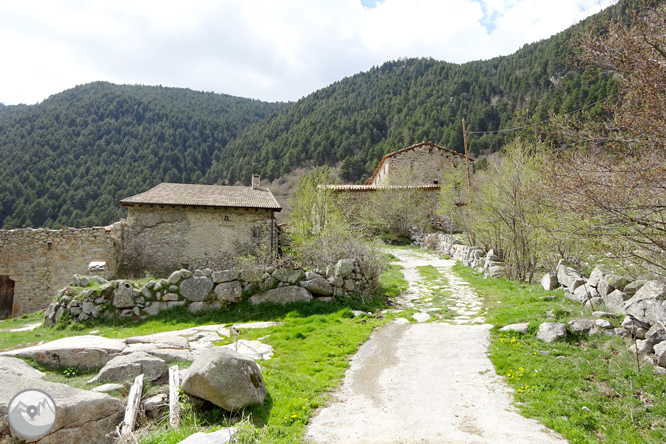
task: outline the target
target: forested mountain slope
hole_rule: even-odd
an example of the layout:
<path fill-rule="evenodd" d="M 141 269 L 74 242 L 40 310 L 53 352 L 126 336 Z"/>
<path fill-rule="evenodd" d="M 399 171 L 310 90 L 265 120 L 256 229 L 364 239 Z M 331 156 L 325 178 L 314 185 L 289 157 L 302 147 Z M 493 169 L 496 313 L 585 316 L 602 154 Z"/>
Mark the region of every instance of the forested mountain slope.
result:
<path fill-rule="evenodd" d="M 103 82 L 96 82 L 71 89 L 55 95 L 37 105 L 0 106 L 0 228 L 31 227 L 91 226 L 109 223 L 119 219 L 122 213 L 118 203 L 120 199 L 145 190 L 161 182 L 199 182 L 229 142 L 244 128 L 288 104 L 273 104 L 218 94 L 197 92 L 185 89 L 144 86 L 121 86 Z"/>
<path fill-rule="evenodd" d="M 337 82 L 302 99 L 295 104 L 252 126 L 227 146 L 224 158 L 207 173 L 206 179 L 213 182 L 233 183 L 238 180 L 246 181 L 251 170 L 271 179 L 287 173 L 292 167 L 310 161 L 316 164 L 343 162 L 341 172 L 342 179 L 353 182 L 370 175 L 384 154 L 426 140 L 463 152 L 462 118 L 466 119 L 467 131 L 494 131 L 541 121 L 548 118 L 549 112 L 566 113 L 594 103 L 617 92 L 611 75 L 592 69 L 581 70 L 572 68 L 573 50 L 566 42 L 594 21 L 607 21 L 610 16 L 621 17 L 626 14 L 625 2 L 615 6 L 605 15 L 599 14 L 546 40 L 527 45 L 512 55 L 458 65 L 430 59 L 408 59 L 392 61 Z M 515 137 L 515 132 L 478 135 L 471 134 L 469 142 L 472 153 L 497 150 L 509 138 Z M 587 110 L 592 117 L 603 112 L 602 103 Z"/>

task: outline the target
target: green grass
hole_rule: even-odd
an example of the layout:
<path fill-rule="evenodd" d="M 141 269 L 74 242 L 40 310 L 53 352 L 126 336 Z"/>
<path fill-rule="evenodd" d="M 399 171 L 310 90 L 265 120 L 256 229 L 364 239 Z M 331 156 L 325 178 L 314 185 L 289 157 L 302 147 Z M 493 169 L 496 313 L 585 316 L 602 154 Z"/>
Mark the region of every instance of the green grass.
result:
<path fill-rule="evenodd" d="M 485 279 L 468 268 L 457 265 L 454 269 L 474 287 L 485 299 L 488 310 L 487 320 L 496 326 L 491 332 L 490 358 L 498 372 L 514 390 L 518 407 L 525 416 L 536 418 L 574 443 L 663 443 L 666 438 L 666 403 L 662 402 L 666 389 L 666 378 L 656 374 L 650 365 L 642 365 L 638 371 L 635 358 L 627 350 L 630 340 L 615 336 L 569 336 L 567 340 L 547 344 L 535 338 L 536 329 L 543 322 L 566 322 L 571 319 L 591 318 L 589 311 L 580 304 L 564 298 L 561 292 L 546 292 L 539 286 L 502 279 Z M 523 336 L 517 333 L 499 333 L 498 327 L 522 321 L 530 323 L 529 333 Z M 552 319 L 546 314 L 548 310 L 555 315 Z"/>
<path fill-rule="evenodd" d="M 34 313 L 26 314 L 13 318 L 2 320 L 0 320 L 0 330 L 4 330 L 18 328 L 22 327 L 27 324 L 32 324 L 43 321 L 44 313 L 42 312 L 36 312 Z"/>
<path fill-rule="evenodd" d="M 409 285 L 401 271 L 404 267 L 394 264 L 390 264 L 385 271 L 380 277 L 380 294 L 386 297 L 394 297 L 406 291 Z"/>

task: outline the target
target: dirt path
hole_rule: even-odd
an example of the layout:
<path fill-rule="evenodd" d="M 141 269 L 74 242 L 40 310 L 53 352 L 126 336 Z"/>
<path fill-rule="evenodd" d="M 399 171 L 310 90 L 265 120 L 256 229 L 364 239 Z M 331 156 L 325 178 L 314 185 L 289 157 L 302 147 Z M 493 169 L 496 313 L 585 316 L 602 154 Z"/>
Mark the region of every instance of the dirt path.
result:
<path fill-rule="evenodd" d="M 415 308 L 419 311 L 413 316 L 419 323 L 394 322 L 376 331 L 353 358 L 343 384 L 334 396 L 336 400 L 318 413 L 308 428 L 306 438 L 317 443 L 423 443 L 564 444 L 565 440 L 535 421 L 520 416 L 511 404 L 511 391 L 496 374 L 487 354 L 490 327 L 480 315 L 482 303 L 470 287 L 450 270 L 454 261 L 441 259 L 431 254 L 404 250 L 391 250 L 399 258 L 406 278 L 410 283 L 410 291 L 398 301 L 404 308 Z M 445 278 L 438 283 L 423 283 L 416 266 L 434 265 Z"/>

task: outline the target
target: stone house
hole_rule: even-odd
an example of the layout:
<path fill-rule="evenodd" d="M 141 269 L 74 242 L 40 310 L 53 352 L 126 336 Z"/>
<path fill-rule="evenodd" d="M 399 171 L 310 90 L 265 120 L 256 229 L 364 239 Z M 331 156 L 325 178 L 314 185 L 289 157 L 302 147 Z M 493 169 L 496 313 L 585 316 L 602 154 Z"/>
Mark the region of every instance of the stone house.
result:
<path fill-rule="evenodd" d="M 446 175 L 451 169 L 460 167 L 464 169 L 466 162 L 465 155 L 426 141 L 399 150 L 384 156 L 371 177 L 365 181 L 364 185 L 382 186 L 393 185 L 413 186 L 426 185 L 439 185 L 445 179 Z"/>
<path fill-rule="evenodd" d="M 145 192 L 121 200 L 120 205 L 128 207 L 128 215 L 123 228 L 123 258 L 125 265 L 138 267 L 153 271 L 162 271 L 180 268 L 209 268 L 224 269 L 233 266 L 236 258 L 251 252 L 277 252 L 278 236 L 275 213 L 282 210 L 271 191 L 259 187 L 259 176 L 254 175 L 251 187 L 163 183 Z"/>
<path fill-rule="evenodd" d="M 432 225 L 439 229 L 450 231 L 456 229 L 448 219 L 437 214 L 437 208 L 439 203 L 441 185 L 446 179 L 447 174 L 455 168 L 466 168 L 466 160 L 465 155 L 426 141 L 402 149 L 384 156 L 371 177 L 365 181 L 363 185 L 330 185 L 326 187 L 349 218 L 353 219 L 377 194 L 382 193 L 386 195 L 388 200 L 397 193 L 406 193 L 417 201 L 427 203 L 428 216 Z M 422 209 L 425 205 L 419 205 Z"/>

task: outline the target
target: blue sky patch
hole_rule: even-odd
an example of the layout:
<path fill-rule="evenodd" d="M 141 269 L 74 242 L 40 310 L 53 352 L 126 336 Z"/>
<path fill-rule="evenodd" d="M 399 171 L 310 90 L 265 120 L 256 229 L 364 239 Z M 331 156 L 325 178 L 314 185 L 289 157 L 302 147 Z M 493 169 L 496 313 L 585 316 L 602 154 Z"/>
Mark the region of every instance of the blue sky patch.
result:
<path fill-rule="evenodd" d="M 379 4 L 381 4 L 386 0 L 361 0 L 361 2 L 362 6 L 368 9 L 372 9 L 376 7 L 378 3 Z"/>

